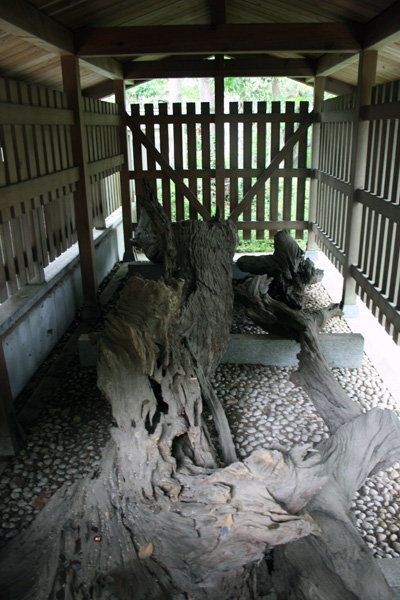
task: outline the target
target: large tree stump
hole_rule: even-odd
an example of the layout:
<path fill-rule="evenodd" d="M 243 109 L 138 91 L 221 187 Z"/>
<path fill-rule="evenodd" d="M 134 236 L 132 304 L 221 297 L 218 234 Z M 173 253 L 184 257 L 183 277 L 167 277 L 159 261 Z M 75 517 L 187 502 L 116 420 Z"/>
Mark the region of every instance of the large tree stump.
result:
<path fill-rule="evenodd" d="M 361 407 L 350 399 L 337 382 L 325 360 L 318 339 L 318 333 L 328 318 L 342 313 L 336 304 L 310 314 L 295 310 L 269 296 L 268 291 L 271 280 L 266 276 L 256 276 L 237 288 L 238 296 L 245 305 L 248 316 L 266 331 L 273 332 L 278 331 L 300 343 L 299 368 L 292 376 L 292 381 L 304 388 L 331 432 L 331 437 L 316 446 L 326 480 L 324 487 L 300 510 L 309 513 L 321 527 L 321 536 L 310 536 L 306 539 L 285 545 L 274 550 L 274 584 L 280 600 L 387 600 L 395 598 L 371 552 L 362 540 L 350 511 L 351 501 L 368 476 L 391 465 L 400 456 L 400 423 L 393 411 L 376 409 L 363 413 Z"/>

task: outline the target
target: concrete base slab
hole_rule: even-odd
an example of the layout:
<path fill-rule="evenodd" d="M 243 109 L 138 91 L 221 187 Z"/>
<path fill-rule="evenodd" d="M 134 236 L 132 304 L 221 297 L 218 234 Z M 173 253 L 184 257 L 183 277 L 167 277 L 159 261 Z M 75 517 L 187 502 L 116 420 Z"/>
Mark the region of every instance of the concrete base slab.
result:
<path fill-rule="evenodd" d="M 296 366 L 298 362 L 297 355 L 300 349 L 299 343 L 277 336 L 266 334 L 233 334 L 230 338 L 230 342 L 221 362 L 235 364 L 260 364 L 271 366 Z M 320 334 L 321 346 L 329 366 L 343 368 L 359 368 L 362 363 L 364 344 L 364 337 L 359 334 Z"/>
<path fill-rule="evenodd" d="M 300 349 L 299 343 L 281 337 L 264 334 L 232 334 L 228 347 L 222 359 L 221 363 L 240 364 L 260 364 L 271 366 L 294 366 L 298 364 L 297 354 Z M 359 334 L 321 334 L 320 339 L 322 348 L 329 366 L 343 368 L 359 368 L 362 363 L 364 344 L 363 336 Z M 92 344 L 89 334 L 82 334 L 78 340 L 78 347 L 81 366 L 86 367 L 96 366 L 97 360 L 97 351 L 96 346 Z"/>

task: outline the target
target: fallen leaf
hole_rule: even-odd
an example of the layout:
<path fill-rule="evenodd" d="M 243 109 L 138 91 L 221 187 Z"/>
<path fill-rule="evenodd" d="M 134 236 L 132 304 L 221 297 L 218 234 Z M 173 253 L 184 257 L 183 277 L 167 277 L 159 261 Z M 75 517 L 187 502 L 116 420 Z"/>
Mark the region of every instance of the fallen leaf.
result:
<path fill-rule="evenodd" d="M 231 528 L 233 523 L 233 519 L 231 514 L 229 513 L 222 519 L 221 524 L 221 528 L 226 527 L 229 532 Z"/>
<path fill-rule="evenodd" d="M 148 558 L 153 554 L 154 548 L 153 544 L 152 542 L 148 542 L 140 547 L 138 554 L 139 559 L 143 560 Z"/>

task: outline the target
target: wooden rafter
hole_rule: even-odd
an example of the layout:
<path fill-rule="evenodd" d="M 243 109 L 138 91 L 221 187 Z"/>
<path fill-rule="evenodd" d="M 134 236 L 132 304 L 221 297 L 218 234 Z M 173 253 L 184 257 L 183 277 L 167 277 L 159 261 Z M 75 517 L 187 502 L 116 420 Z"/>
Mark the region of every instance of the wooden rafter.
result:
<path fill-rule="evenodd" d="M 394 43 L 400 40 L 400 1 L 397 1 L 386 10 L 370 21 L 365 27 L 363 49 L 377 49 Z"/>
<path fill-rule="evenodd" d="M 211 215 L 199 201 L 193 192 L 189 189 L 181 178 L 164 157 L 147 137 L 137 124 L 132 116 L 128 115 L 126 123 L 132 132 L 146 149 L 151 157 L 159 164 L 162 169 L 175 184 L 180 192 L 187 198 L 189 202 L 202 217 L 206 220 L 210 219 Z"/>
<path fill-rule="evenodd" d="M 77 31 L 75 35 L 76 51 L 79 56 L 104 56 L 161 54 L 246 53 L 280 51 L 309 52 L 353 52 L 361 50 L 363 29 L 360 25 L 352 23 L 269 23 L 267 24 L 221 24 L 217 26 L 201 25 L 188 25 L 95 28 L 87 28 Z"/>
<path fill-rule="evenodd" d="M 274 157 L 269 165 L 259 176 L 255 183 L 247 192 L 236 208 L 231 212 L 230 217 L 233 220 L 237 220 L 239 216 L 249 205 L 252 199 L 259 190 L 271 176 L 273 172 L 279 165 L 289 154 L 295 145 L 311 124 L 313 120 L 313 112 L 309 112 L 299 126 L 295 133 L 293 133 L 284 146 Z"/>

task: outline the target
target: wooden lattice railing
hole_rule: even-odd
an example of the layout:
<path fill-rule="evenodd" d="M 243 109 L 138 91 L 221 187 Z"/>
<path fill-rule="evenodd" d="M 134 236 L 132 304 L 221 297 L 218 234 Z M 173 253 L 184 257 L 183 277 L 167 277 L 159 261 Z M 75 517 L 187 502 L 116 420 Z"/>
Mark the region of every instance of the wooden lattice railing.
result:
<path fill-rule="evenodd" d="M 75 184 L 79 177 L 79 169 L 74 165 L 71 143 L 71 127 L 73 123 L 73 112 L 68 109 L 65 94 L 46 88 L 42 88 L 0 78 L 0 143 L 1 147 L 0 166 L 0 303 L 5 300 L 27 283 L 43 281 L 45 267 L 72 245 L 77 239 L 75 223 L 74 196 Z M 98 227 L 104 227 L 105 218 L 120 205 L 118 170 L 123 161 L 120 149 L 119 122 L 115 105 L 109 103 L 85 99 L 85 115 L 92 199 L 93 224 Z"/>
<path fill-rule="evenodd" d="M 318 170 L 315 175 L 319 181 L 316 222 L 314 228 L 321 246 L 343 273 L 346 260 L 346 249 L 349 245 L 349 234 L 348 219 L 352 217 L 348 199 L 353 192 L 355 201 L 362 205 L 358 259 L 357 264 L 352 264 L 348 275 L 356 280 L 358 293 L 396 342 L 399 342 L 400 326 L 400 119 L 400 81 L 374 87 L 371 106 L 361 107 L 360 118 L 369 122 L 368 147 L 363 188 L 353 190 L 350 174 L 355 113 L 355 97 L 351 95 L 325 101 L 321 119 L 321 140 Z"/>

